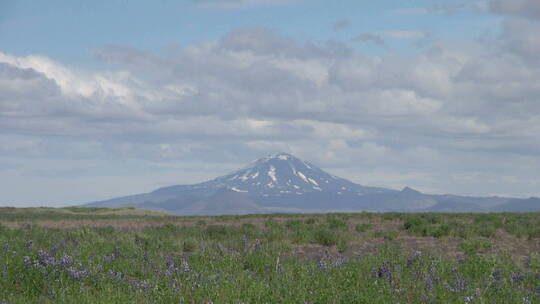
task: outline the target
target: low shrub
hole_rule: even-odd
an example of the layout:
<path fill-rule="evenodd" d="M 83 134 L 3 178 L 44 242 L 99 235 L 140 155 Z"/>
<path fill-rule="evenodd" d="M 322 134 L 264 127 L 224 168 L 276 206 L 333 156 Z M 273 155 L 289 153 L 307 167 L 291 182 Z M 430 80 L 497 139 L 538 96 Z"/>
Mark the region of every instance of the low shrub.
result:
<path fill-rule="evenodd" d="M 323 229 L 319 229 L 314 232 L 314 241 L 318 244 L 325 246 L 330 246 L 335 245 L 339 242 L 339 237 L 338 233 L 329 229 L 321 228 Z"/>
<path fill-rule="evenodd" d="M 372 229 L 373 225 L 368 223 L 361 223 L 363 224 L 358 224 L 355 226 L 355 230 L 360 233 L 365 232 Z"/>
<path fill-rule="evenodd" d="M 305 220 L 305 223 L 309 225 L 313 225 L 313 224 L 317 223 L 317 219 L 315 218 L 309 218 Z"/>
<path fill-rule="evenodd" d="M 464 240 L 460 243 L 459 247 L 463 250 L 465 254 L 470 255 L 481 253 L 484 253 L 490 249 L 491 249 L 492 245 L 493 245 L 491 241 L 479 239 L 472 239 L 470 240 Z"/>
<path fill-rule="evenodd" d="M 438 238 L 449 235 L 451 231 L 451 227 L 448 225 L 443 225 L 445 224 L 441 225 L 440 225 L 433 229 L 430 233 L 431 236 Z"/>
<path fill-rule="evenodd" d="M 486 223 L 482 225 L 476 227 L 476 233 L 480 236 L 488 238 L 495 236 L 496 230 L 495 226 L 491 224 Z"/>
<path fill-rule="evenodd" d="M 341 230 L 346 230 L 347 228 L 347 223 L 344 221 L 340 219 L 333 217 L 331 217 L 327 219 L 328 226 L 330 229 Z"/>
<path fill-rule="evenodd" d="M 198 245 L 196 241 L 192 239 L 188 239 L 183 241 L 182 248 L 184 252 L 194 252 L 197 248 Z"/>
<path fill-rule="evenodd" d="M 536 239 L 540 238 L 540 227 L 536 227 L 536 228 L 529 229 L 527 233 L 529 241 L 530 240 Z"/>
<path fill-rule="evenodd" d="M 399 232 L 397 231 L 374 231 L 373 233 L 373 237 L 376 238 L 382 238 L 386 240 L 394 240 L 399 236 Z"/>
<path fill-rule="evenodd" d="M 204 233 L 207 237 L 212 239 L 223 238 L 229 235 L 232 228 L 233 227 L 229 227 L 221 225 L 210 225 L 208 226 L 207 226 Z"/>

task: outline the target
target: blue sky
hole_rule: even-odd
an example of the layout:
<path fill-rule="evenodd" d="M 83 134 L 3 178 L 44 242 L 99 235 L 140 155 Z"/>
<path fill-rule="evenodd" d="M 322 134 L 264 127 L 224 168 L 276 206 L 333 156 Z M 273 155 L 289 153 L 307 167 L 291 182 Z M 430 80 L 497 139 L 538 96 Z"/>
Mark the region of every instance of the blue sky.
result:
<path fill-rule="evenodd" d="M 263 1 L 259 4 L 236 4 L 231 0 L 221 4 L 216 1 L 92 1 L 53 1 L 9 1 L 1 3 L 3 12 L 0 16 L 0 42 L 5 52 L 21 55 L 44 54 L 58 60 L 75 64 L 83 62 L 95 64 L 92 57 L 94 51 L 106 45 L 125 45 L 141 49 L 161 51 L 171 46 L 191 44 L 196 41 L 218 38 L 235 28 L 268 27 L 288 36 L 320 43 L 326 40 L 341 40 L 348 41 L 360 33 L 390 31 L 414 31 L 428 33 L 435 39 L 469 40 L 477 38 L 487 33 L 498 34 L 499 16 L 468 8 L 459 11 L 427 13 L 422 8 L 441 7 L 450 10 L 463 4 L 460 0 L 437 1 L 344 1 L 331 5 L 326 1 Z M 394 39 L 388 42 L 398 51 L 414 51 L 416 47 L 401 39 Z M 372 53 L 388 51 L 369 44 L 355 46 L 361 50 Z M 340 29 L 335 28 L 340 21 L 344 26 Z"/>
<path fill-rule="evenodd" d="M 227 173 L 254 159 L 278 152 L 287 152 L 314 163 L 332 173 L 369 186 L 380 186 L 398 189 L 407 186 L 429 193 L 450 193 L 472 195 L 540 196 L 540 99 L 540 2 L 536 0 L 357 1 L 249 0 L 151 1 L 5 1 L 0 1 L 0 179 L 1 189 L 0 205 L 67 205 L 153 190 L 164 185 L 197 183 Z"/>

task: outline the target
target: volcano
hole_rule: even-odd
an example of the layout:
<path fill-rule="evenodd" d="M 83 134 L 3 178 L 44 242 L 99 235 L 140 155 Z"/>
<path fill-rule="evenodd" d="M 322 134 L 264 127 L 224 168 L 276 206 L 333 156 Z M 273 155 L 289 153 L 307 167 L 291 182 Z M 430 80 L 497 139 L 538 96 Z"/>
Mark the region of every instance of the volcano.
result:
<path fill-rule="evenodd" d="M 435 195 L 425 194 L 408 187 L 401 190 L 364 186 L 330 174 L 310 163 L 287 153 L 279 153 L 255 161 L 235 172 L 198 184 L 163 187 L 151 192 L 86 204 L 82 206 L 103 207 L 115 207 L 130 206 L 161 210 L 181 215 L 205 215 L 292 212 L 307 212 L 311 213 L 328 212 L 349 212 L 362 211 L 383 212 L 387 211 L 408 212 L 479 212 L 503 209 L 515 204 L 526 204 L 527 210 L 540 210 L 540 200 L 533 198 L 527 200 L 495 197 L 484 198 L 448 195 Z"/>

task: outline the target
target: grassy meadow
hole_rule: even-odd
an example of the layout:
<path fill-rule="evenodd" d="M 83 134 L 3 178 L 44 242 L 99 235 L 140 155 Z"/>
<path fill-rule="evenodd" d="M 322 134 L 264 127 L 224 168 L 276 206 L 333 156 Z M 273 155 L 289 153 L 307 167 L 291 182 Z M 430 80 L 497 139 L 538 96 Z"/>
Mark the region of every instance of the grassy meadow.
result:
<path fill-rule="evenodd" d="M 205 217 L 182 217 L 131 208 L 24 208 L 0 208 L 0 303 L 540 303 L 540 214 L 401 214 L 397 213 L 305 214 L 285 214 Z"/>

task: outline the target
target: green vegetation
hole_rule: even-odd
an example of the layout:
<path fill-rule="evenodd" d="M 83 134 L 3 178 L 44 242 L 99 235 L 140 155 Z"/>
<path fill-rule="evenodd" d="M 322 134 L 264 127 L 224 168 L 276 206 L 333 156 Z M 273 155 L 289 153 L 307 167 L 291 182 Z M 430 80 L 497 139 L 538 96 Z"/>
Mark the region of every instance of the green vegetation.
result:
<path fill-rule="evenodd" d="M 355 226 L 355 230 L 360 233 L 365 232 L 372 229 L 372 225 L 371 224 L 363 223 L 362 224 L 358 224 Z"/>
<path fill-rule="evenodd" d="M 484 253 L 490 249 L 492 248 L 492 242 L 488 240 L 478 239 L 466 239 L 468 240 L 464 240 L 460 243 L 460 247 L 464 252 L 464 253 L 468 255 L 472 255 L 480 253 Z"/>
<path fill-rule="evenodd" d="M 539 303 L 540 297 L 539 214 L 347 214 L 293 215 L 287 214 L 207 217 L 184 217 L 126 214 L 121 212 L 140 210 L 122 208 L 115 210 L 68 208 L 53 210 L 42 208 L 22 211 L 18 209 L 2 210 L 0 224 L 0 303 L 468 303 Z M 61 225 L 56 225 L 60 214 L 65 214 Z M 67 228 L 62 226 L 66 221 L 70 223 Z"/>
<path fill-rule="evenodd" d="M 106 219 L 129 218 L 139 218 L 142 216 L 171 216 L 171 214 L 161 211 L 142 209 L 138 209 L 131 207 L 105 208 L 87 207 L 76 207 L 54 208 L 47 207 L 25 208 L 0 207 L 0 221 L 5 220 L 64 220 L 69 219 L 73 220 L 94 219 Z"/>

